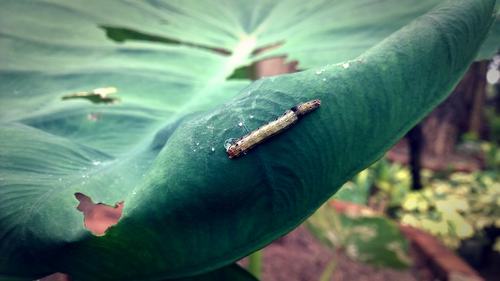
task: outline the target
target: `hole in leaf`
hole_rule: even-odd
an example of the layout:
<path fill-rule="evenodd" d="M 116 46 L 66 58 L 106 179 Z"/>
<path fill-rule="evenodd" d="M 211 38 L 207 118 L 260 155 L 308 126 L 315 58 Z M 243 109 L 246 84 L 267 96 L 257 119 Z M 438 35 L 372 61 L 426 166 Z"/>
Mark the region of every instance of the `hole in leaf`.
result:
<path fill-rule="evenodd" d="M 274 56 L 266 58 L 254 62 L 250 65 L 242 66 L 234 70 L 232 74 L 226 80 L 242 79 L 246 79 L 255 80 L 260 78 L 264 76 L 270 76 L 293 72 L 296 72 L 296 67 L 298 63 L 295 61 L 286 63 L 286 56 Z M 263 46 L 252 51 L 251 58 L 271 50 L 276 49 L 282 46 L 284 42 L 280 41 Z M 265 70 L 262 71 L 264 65 Z"/>
<path fill-rule="evenodd" d="M 297 72 L 297 68 L 298 62 L 296 61 L 287 61 L 286 56 L 281 56 L 277 57 L 270 57 L 260 61 L 256 62 L 254 68 L 254 74 L 256 79 L 263 77 L 267 77 L 279 75 L 287 73 L 292 73 Z"/>
<path fill-rule="evenodd" d="M 92 199 L 82 193 L 75 193 L 76 199 L 80 202 L 76 209 L 83 213 L 84 217 L 84 226 L 95 235 L 100 236 L 104 235 L 108 228 L 116 224 L 119 220 L 122 214 L 124 203 L 123 201 L 116 203 L 114 207 L 101 203 L 93 203 Z"/>
<path fill-rule="evenodd" d="M 291 73 L 301 71 L 301 70 L 297 68 L 299 62 L 293 61 L 288 62 L 285 56 L 280 56 L 278 57 L 271 57 L 261 60 L 255 62 L 248 66 L 243 66 L 236 69 L 226 80 L 241 79 L 246 79 L 255 80 L 263 77 L 267 77 L 279 75 L 287 73 Z"/>
<path fill-rule="evenodd" d="M 187 42 L 180 41 L 178 40 L 165 37 L 147 34 L 133 30 L 131 29 L 104 25 L 100 26 L 106 33 L 107 37 L 115 42 L 122 43 L 128 40 L 135 41 L 145 41 L 162 43 L 174 45 L 183 45 L 203 49 L 211 51 L 227 56 L 231 55 L 231 52 L 229 50 L 220 48 L 215 48 L 198 44 Z"/>

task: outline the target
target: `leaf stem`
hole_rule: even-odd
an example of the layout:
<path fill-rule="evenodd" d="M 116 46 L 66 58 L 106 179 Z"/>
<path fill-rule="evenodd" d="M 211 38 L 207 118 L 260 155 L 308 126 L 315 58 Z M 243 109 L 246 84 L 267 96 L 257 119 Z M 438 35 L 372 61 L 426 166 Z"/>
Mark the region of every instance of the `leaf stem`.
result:
<path fill-rule="evenodd" d="M 248 271 L 254 275 L 257 279 L 260 279 L 262 271 L 262 250 L 260 250 L 255 252 L 248 256 L 249 261 L 248 266 Z"/>

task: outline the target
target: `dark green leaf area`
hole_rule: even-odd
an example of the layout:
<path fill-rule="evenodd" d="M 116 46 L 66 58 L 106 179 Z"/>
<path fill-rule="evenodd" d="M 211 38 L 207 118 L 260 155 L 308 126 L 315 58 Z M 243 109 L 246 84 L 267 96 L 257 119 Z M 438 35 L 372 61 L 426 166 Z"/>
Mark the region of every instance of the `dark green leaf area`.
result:
<path fill-rule="evenodd" d="M 259 281 L 247 271 L 236 264 L 234 264 L 229 266 L 207 273 L 191 277 L 184 278 L 172 280 L 175 281 Z"/>
<path fill-rule="evenodd" d="M 167 141 L 138 191 L 139 196 L 132 197 L 121 222 L 110 230 L 105 237 L 88 241 L 74 248 L 80 251 L 64 260 L 72 270 L 103 272 L 115 277 L 121 274 L 115 268 L 128 268 L 128 275 L 143 275 L 145 267 L 163 276 L 175 277 L 216 268 L 234 261 L 264 246 L 276 238 L 288 232 L 310 215 L 348 179 L 378 158 L 448 94 L 472 60 L 490 25 L 493 1 L 453 1 L 414 22 L 356 60 L 299 73 L 260 80 L 245 89 L 239 97 L 215 110 L 192 118 L 179 125 Z M 241 158 L 232 160 L 227 157 L 224 147 L 225 140 L 239 137 L 278 117 L 293 105 L 317 98 L 322 100 L 322 106 L 316 111 L 307 115 L 289 130 L 260 145 Z M 132 264 L 130 258 L 115 260 L 112 265 L 106 262 L 116 255 L 137 256 Z M 81 261 L 83 253 L 98 255 L 92 264 Z M 129 245 L 142 245 L 132 251 Z"/>
<path fill-rule="evenodd" d="M 156 280 L 201 274 L 230 264 L 267 244 L 294 228 L 313 212 L 347 180 L 378 158 L 428 112 L 446 97 L 473 59 L 491 23 L 494 1 L 486 0 L 450 1 L 399 31 L 355 60 L 299 73 L 260 80 L 243 90 L 240 96 L 214 110 L 188 118 L 164 133 L 157 143 L 134 151 L 116 161 L 96 150 L 49 135 L 30 134 L 29 129 L 13 129 L 22 134 L 15 138 L 9 130 L 1 140 L 2 162 L 12 166 L 2 167 L 3 176 L 0 198 L 0 249 L 9 255 L 10 260 L 0 259 L 2 274 L 18 275 L 29 270 L 35 276 L 49 267 L 57 271 L 68 272 L 77 280 Z M 239 137 L 280 116 L 284 111 L 297 104 L 313 99 L 322 99 L 322 106 L 284 133 L 269 140 L 239 159 L 228 160 L 224 147 L 225 140 Z M 116 203 L 126 194 L 123 218 L 102 237 L 93 236 L 84 228 L 82 215 L 75 208 L 74 192 L 81 192 L 98 202 Z M 108 168 L 91 169 L 92 185 L 83 185 L 79 168 L 91 165 L 95 157 Z M 43 178 L 45 166 L 64 175 L 62 184 Z M 98 140 L 95 145 L 118 156 L 127 145 L 111 151 L 109 142 Z M 21 167 L 33 165 L 35 174 L 31 183 Z M 11 205 L 25 200 L 32 209 Z M 48 251 L 57 258 L 43 260 L 43 254 Z M 212 84 L 210 91 L 219 90 L 218 83 Z M 20 249 L 23 256 L 15 256 L 16 249 Z M 194 95 L 193 100 L 202 100 L 201 95 Z M 145 141 L 152 138 L 152 134 L 145 134 Z M 33 268 L 30 264 L 38 264 L 41 268 Z M 149 103 L 157 105 L 152 97 Z"/>

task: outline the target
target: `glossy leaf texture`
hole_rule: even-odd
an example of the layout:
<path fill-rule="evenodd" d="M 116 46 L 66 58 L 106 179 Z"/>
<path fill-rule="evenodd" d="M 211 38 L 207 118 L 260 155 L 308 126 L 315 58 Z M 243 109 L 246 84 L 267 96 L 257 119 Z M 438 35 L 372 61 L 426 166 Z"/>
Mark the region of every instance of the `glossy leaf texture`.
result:
<path fill-rule="evenodd" d="M 258 280 L 254 277 L 244 269 L 239 266 L 240 265 L 233 264 L 211 272 L 191 277 L 176 279 L 173 281 L 256 281 Z"/>
<path fill-rule="evenodd" d="M 173 281 L 256 281 L 258 280 L 247 271 L 236 264 L 228 266 L 206 273 L 195 276 L 176 279 L 167 279 Z M 18 278 L 0 275 L 0 281 L 30 281 L 33 279 L 27 278 Z M 49 280 L 54 280 L 53 276 L 46 276 L 43 280 L 50 278 Z M 60 280 L 60 277 L 56 279 L 56 280 Z"/>
<path fill-rule="evenodd" d="M 340 1 L 335 5 L 320 1 L 310 1 L 299 9 L 294 1 L 259 1 L 256 5 L 245 2 L 151 1 L 3 1 L 0 13 L 0 119 L 0 275 L 33 278 L 59 271 L 70 273 L 75 280 L 158 280 L 200 274 L 225 266 L 265 245 L 292 229 L 311 214 L 349 178 L 375 160 L 413 125 L 445 97 L 475 57 L 492 21 L 494 1 L 450 1 L 414 22 L 362 55 L 358 55 L 415 17 L 435 6 L 436 1 L 422 1 L 408 10 L 411 1 L 367 1 Z M 277 117 L 293 105 L 319 97 L 324 104 L 291 129 L 239 159 L 229 161 L 224 149 L 224 141 L 242 135 Z M 284 53 L 300 61 L 303 68 L 328 62 L 335 63 L 299 73 L 260 80 L 244 88 L 250 81 L 226 79 L 239 67 L 264 57 Z M 76 192 L 84 193 L 94 201 L 111 205 L 124 200 L 123 218 L 103 236 L 94 236 L 84 227 L 82 214 L 77 209 Z M 87 101 L 61 101 L 63 95 L 108 86 L 117 87 L 121 102 L 113 105 L 92 105 Z M 110 27 L 128 29 L 158 37 L 158 42 L 127 41 L 120 43 L 107 39 Z M 258 55 L 257 50 L 277 43 L 282 47 Z M 380 24 L 379 32 L 366 32 L 367 25 Z M 349 11 L 356 11 L 351 17 L 341 17 Z M 374 6 L 386 13 L 373 13 Z M 313 45 L 324 51 L 313 52 Z"/>

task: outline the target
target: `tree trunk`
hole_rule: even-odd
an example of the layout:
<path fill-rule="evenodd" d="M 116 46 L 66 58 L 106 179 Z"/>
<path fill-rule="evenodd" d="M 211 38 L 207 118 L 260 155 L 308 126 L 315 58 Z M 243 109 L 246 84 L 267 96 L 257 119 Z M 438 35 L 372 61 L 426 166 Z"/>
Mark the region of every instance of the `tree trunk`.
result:
<path fill-rule="evenodd" d="M 418 124 L 408 132 L 406 136 L 408 138 L 409 150 L 409 160 L 410 170 L 412 178 L 412 190 L 418 190 L 422 189 L 421 176 L 421 165 L 422 149 L 424 145 L 424 141 L 422 131 L 422 125 Z"/>
<path fill-rule="evenodd" d="M 424 141 L 426 144 L 424 148 L 424 153 L 428 154 L 438 159 L 444 160 L 446 156 L 452 154 L 461 134 L 468 132 L 476 133 L 480 137 L 483 118 L 483 108 L 485 101 L 485 94 L 487 62 L 476 62 L 470 68 L 462 80 L 448 99 L 434 110 L 422 123 Z"/>

